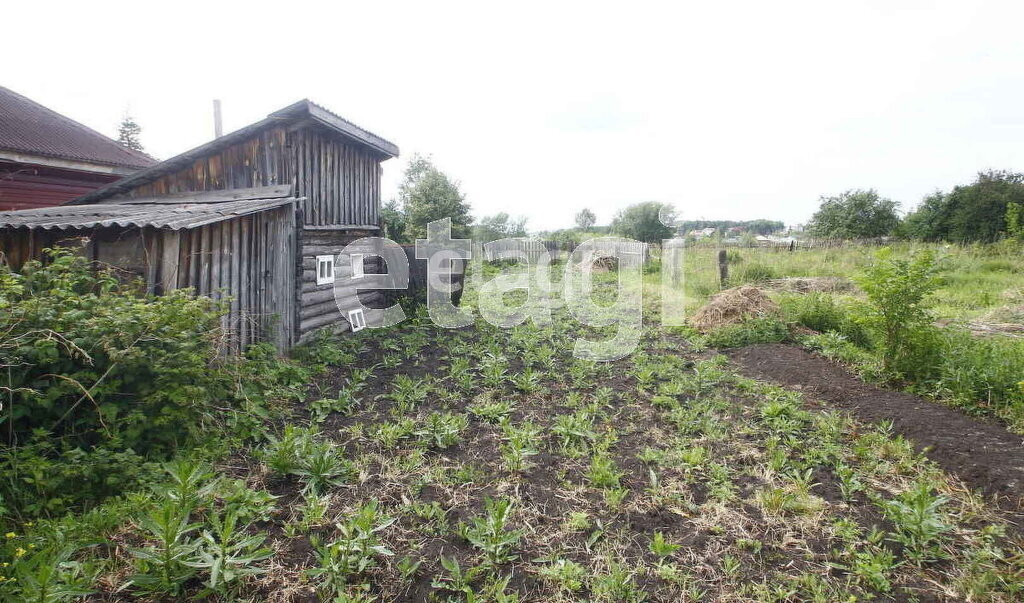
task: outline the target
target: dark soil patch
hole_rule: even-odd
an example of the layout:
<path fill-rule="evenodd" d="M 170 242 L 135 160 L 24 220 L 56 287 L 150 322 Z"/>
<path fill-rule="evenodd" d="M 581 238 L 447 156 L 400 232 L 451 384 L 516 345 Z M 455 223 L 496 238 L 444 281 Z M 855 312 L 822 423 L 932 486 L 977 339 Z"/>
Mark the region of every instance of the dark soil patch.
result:
<path fill-rule="evenodd" d="M 740 368 L 740 372 L 750 377 L 772 381 L 802 391 L 831 405 L 850 412 L 859 419 L 868 422 L 892 420 L 895 432 L 902 434 L 930 459 L 974 488 L 1000 499 L 1000 506 L 1016 512 L 1024 508 L 1024 437 L 1010 432 L 997 423 L 967 416 L 956 410 L 910 394 L 891 391 L 865 383 L 837 364 L 794 346 L 779 344 L 760 344 L 733 350 L 727 354 Z"/>

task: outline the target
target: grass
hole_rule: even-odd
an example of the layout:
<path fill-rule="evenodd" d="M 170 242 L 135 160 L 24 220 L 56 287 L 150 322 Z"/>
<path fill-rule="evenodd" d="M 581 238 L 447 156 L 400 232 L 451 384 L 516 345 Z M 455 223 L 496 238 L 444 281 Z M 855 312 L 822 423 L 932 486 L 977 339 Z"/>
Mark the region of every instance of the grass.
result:
<path fill-rule="evenodd" d="M 158 488 L 117 498 L 89 514 L 14 526 L 0 545 L 0 596 L 15 600 L 68 600 L 87 590 L 112 599 L 205 597 L 250 601 L 276 600 L 595 601 L 954 599 L 1014 601 L 1024 593 L 1024 542 L 1003 513 L 926 459 L 884 425 L 864 425 L 843 414 L 806 403 L 802 394 L 741 377 L 685 329 L 663 328 L 649 314 L 637 353 L 615 362 L 596 363 L 572 358 L 574 338 L 607 336 L 608 329 L 585 328 L 559 312 L 550 326 L 501 329 L 482 323 L 455 330 L 435 328 L 421 318 L 386 332 L 365 331 L 346 339 L 354 354 L 329 366 L 308 391 L 307 402 L 267 421 L 264 441 L 236 450 L 216 466 L 176 464 Z M 856 253 L 844 250 L 839 264 L 855 261 Z M 600 275 L 604 295 L 611 275 Z"/>
<path fill-rule="evenodd" d="M 964 320 L 977 318 L 1012 301 L 1012 295 L 1024 285 L 1024 252 L 1018 247 L 1007 245 L 977 246 L 937 245 L 900 243 L 893 246 L 897 255 L 908 255 L 923 247 L 937 249 L 944 267 L 943 282 L 936 294 L 933 309 L 937 318 Z M 768 278 L 825 276 L 846 277 L 862 273 L 873 261 L 877 247 L 852 245 L 833 249 L 795 250 L 756 248 L 730 249 L 730 285 L 760 282 Z M 687 250 L 684 256 L 686 283 L 687 309 L 691 312 L 704 303 L 709 296 L 719 290 L 717 249 L 695 247 Z"/>
<path fill-rule="evenodd" d="M 870 328 L 868 301 L 859 289 L 849 293 L 771 293 L 782 308 L 781 321 L 807 327 L 823 334 L 792 336 L 778 318 L 761 319 L 722 328 L 708 334 L 704 341 L 712 347 L 723 348 L 785 340 L 795 341 L 847 364 L 871 380 L 884 382 L 956 407 L 970 413 L 998 418 L 1018 434 L 1024 431 L 1024 339 L 1000 335 L 980 337 L 969 332 L 970 321 L 1024 324 L 1024 249 L 1009 243 L 981 246 L 928 245 L 903 243 L 893 246 L 894 257 L 908 257 L 925 247 L 936 254 L 941 269 L 938 289 L 924 300 L 930 319 L 943 326 L 916 333 L 915 357 L 896 370 L 884 370 L 882 338 Z M 848 278 L 862 275 L 875 258 L 877 248 L 854 246 L 835 249 L 816 250 L 730 249 L 731 284 L 755 283 L 769 271 L 774 277 L 839 276 Z M 717 290 L 717 260 L 714 250 L 698 248 L 687 251 L 687 305 L 694 308 Z"/>

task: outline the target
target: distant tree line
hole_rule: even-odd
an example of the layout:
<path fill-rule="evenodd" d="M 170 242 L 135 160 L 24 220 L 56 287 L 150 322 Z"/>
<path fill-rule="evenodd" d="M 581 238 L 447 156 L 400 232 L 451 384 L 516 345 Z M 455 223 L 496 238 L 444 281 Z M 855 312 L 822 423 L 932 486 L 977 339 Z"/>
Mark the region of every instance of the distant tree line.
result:
<path fill-rule="evenodd" d="M 852 189 L 833 196 L 821 196 L 819 207 L 807 225 L 806 232 L 813 237 L 852 239 L 890 236 L 928 241 L 973 242 L 990 242 L 1005 238 L 1024 240 L 1024 173 L 990 170 L 979 174 L 971 184 L 957 186 L 948 192 L 937 191 L 924 199 L 913 211 L 901 218 L 897 202 L 881 196 L 875 189 Z M 409 162 L 397 198 L 383 205 L 381 218 L 385 236 L 406 244 L 425 236 L 427 222 L 450 217 L 453 223 L 453 236 L 485 242 L 501 238 L 527 236 L 526 217 L 512 217 L 504 212 L 474 220 L 459 183 L 436 168 L 429 157 L 415 155 Z M 674 208 L 668 204 L 652 201 L 630 205 L 619 211 L 608 226 L 598 226 L 593 210 L 582 208 L 575 216 L 576 227 L 538 233 L 544 239 L 577 243 L 592 237 L 613 234 L 651 243 L 696 230 L 713 228 L 720 232 L 738 228 L 748 235 L 767 235 L 784 229 L 784 222 L 773 220 L 677 220 Z"/>
<path fill-rule="evenodd" d="M 785 229 L 785 224 L 781 221 L 762 219 L 739 221 L 731 220 L 685 220 L 680 223 L 680 229 L 683 234 L 687 233 L 693 230 L 701 230 L 707 228 L 714 228 L 719 231 L 725 231 L 735 228 L 739 229 L 745 232 L 762 235 L 768 235 Z"/>

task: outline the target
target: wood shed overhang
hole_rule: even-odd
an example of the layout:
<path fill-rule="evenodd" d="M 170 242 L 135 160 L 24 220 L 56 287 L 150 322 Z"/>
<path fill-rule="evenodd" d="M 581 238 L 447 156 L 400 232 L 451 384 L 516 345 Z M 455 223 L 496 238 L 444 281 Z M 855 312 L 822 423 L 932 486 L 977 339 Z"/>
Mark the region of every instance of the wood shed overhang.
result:
<path fill-rule="evenodd" d="M 156 197 L 114 200 L 101 204 L 62 206 L 7 212 L 0 212 L 0 229 L 41 230 L 72 230 L 102 227 L 150 227 L 177 230 L 194 228 L 295 203 L 300 200 L 292 196 L 291 185 L 276 186 L 193 193 L 182 193 Z"/>
<path fill-rule="evenodd" d="M 284 124 L 301 124 L 312 123 L 329 130 L 380 155 L 384 159 L 397 157 L 400 153 L 397 145 L 352 123 L 308 100 L 304 99 L 285 108 L 270 114 L 267 118 L 215 139 L 205 144 L 137 172 L 70 201 L 64 205 L 78 205 L 96 203 L 117 196 L 154 181 L 165 175 L 173 173 L 192 165 L 198 159 L 218 153 L 223 149 L 254 137 L 266 130 Z"/>

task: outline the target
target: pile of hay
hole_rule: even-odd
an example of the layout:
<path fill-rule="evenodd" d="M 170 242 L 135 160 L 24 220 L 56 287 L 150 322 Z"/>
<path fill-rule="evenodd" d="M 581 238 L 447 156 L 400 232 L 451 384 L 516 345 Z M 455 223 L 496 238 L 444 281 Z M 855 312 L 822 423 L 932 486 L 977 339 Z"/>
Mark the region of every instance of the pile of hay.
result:
<path fill-rule="evenodd" d="M 729 324 L 735 324 L 750 318 L 761 317 L 775 313 L 779 308 L 760 288 L 747 285 L 725 290 L 711 297 L 707 304 L 698 310 L 690 319 L 690 323 L 699 330 L 706 331 Z"/>
<path fill-rule="evenodd" d="M 849 292 L 855 290 L 855 285 L 851 280 L 840 277 L 789 277 L 771 280 L 766 283 L 769 288 L 775 290 L 798 293 L 822 292 L 826 293 L 837 292 Z"/>

